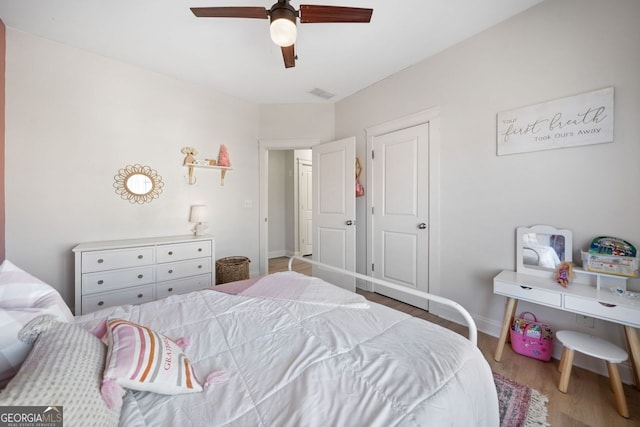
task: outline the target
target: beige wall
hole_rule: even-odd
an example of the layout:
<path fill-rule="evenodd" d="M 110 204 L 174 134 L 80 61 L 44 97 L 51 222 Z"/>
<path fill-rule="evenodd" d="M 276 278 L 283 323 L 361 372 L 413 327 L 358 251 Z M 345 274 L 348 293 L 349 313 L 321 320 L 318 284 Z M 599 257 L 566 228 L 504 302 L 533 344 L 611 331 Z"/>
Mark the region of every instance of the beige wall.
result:
<path fill-rule="evenodd" d="M 495 332 L 502 317 L 505 299 L 492 294 L 492 278 L 502 269 L 515 269 L 515 228 L 522 225 L 548 224 L 571 229 L 574 234 L 574 259 L 589 241 L 600 234 L 618 236 L 640 245 L 639 209 L 640 155 L 640 120 L 640 26 L 636 23 L 640 13 L 640 2 L 633 0 L 606 2 L 595 0 L 557 0 L 544 2 L 517 16 L 348 98 L 336 104 L 336 138 L 357 135 L 359 155 L 365 150 L 364 128 L 435 106 L 441 108 L 441 188 L 436 196 L 440 199 L 441 283 L 437 284 L 442 294 L 459 302 L 473 314 L 482 329 Z M 497 157 L 496 152 L 496 113 L 601 88 L 615 86 L 615 139 L 614 143 Z M 523 303 L 518 310 L 530 309 L 555 327 L 578 328 L 574 315 Z M 595 333 L 622 343 L 621 329 L 597 320 Z M 359 235 L 358 246 L 364 248 L 366 236 Z M 638 280 L 633 282 L 634 289 L 639 290 Z"/>
<path fill-rule="evenodd" d="M 334 140 L 335 115 L 334 104 L 324 103 L 317 104 L 278 104 L 262 105 L 258 108 L 260 113 L 259 124 L 260 140 L 301 139 L 314 139 L 323 142 Z"/>
<path fill-rule="evenodd" d="M 59 289 L 67 302 L 72 303 L 73 287 L 73 261 L 71 249 L 79 242 L 190 233 L 189 206 L 198 203 L 209 205 L 209 231 L 216 236 L 216 256 L 241 255 L 258 260 L 258 165 L 257 148 L 259 113 L 256 105 L 203 88 L 8 28 L 7 35 L 6 146 L 6 173 L 7 257 L 16 264 Z M 119 169 L 136 162 L 157 169 L 165 184 L 162 196 L 149 204 L 134 205 L 116 195 L 112 184 Z M 195 186 L 186 184 L 181 147 L 195 146 L 203 157 L 216 156 L 221 143 L 227 144 L 233 169 L 226 174 L 225 185 L 221 187 L 219 171 L 197 169 Z M 252 207 L 246 209 L 244 201 L 252 201 Z M 259 268 L 256 261 L 250 268 Z"/>
<path fill-rule="evenodd" d="M 287 169 L 286 161 L 287 155 L 290 151 L 286 150 L 270 150 L 268 156 L 269 169 L 268 176 L 268 224 L 269 228 L 268 233 L 268 257 L 271 258 L 286 255 L 286 232 L 287 226 L 286 221 L 287 195 L 286 191 Z"/>

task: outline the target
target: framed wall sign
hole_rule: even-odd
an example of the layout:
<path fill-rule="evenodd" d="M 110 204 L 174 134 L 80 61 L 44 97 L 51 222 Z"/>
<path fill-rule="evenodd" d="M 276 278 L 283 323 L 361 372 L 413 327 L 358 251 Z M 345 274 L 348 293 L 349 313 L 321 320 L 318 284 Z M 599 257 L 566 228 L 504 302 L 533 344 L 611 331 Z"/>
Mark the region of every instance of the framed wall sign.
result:
<path fill-rule="evenodd" d="M 563 98 L 539 104 L 498 113 L 497 118 L 497 155 L 504 155 L 543 150 L 572 147 L 584 145 L 613 142 L 614 120 L 613 102 L 614 98 L 614 87 L 609 87 L 582 94 Z"/>

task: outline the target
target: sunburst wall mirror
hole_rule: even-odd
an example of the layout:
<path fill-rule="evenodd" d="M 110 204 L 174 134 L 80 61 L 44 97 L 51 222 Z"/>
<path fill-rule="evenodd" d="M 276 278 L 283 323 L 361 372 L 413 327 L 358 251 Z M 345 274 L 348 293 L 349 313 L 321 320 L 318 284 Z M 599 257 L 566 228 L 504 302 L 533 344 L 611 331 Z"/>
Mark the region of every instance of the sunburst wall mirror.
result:
<path fill-rule="evenodd" d="M 114 177 L 114 181 L 115 192 L 125 199 L 132 203 L 136 203 L 140 204 L 149 203 L 160 196 L 164 185 L 162 177 L 158 175 L 157 171 L 147 166 L 136 164 L 120 169 Z"/>

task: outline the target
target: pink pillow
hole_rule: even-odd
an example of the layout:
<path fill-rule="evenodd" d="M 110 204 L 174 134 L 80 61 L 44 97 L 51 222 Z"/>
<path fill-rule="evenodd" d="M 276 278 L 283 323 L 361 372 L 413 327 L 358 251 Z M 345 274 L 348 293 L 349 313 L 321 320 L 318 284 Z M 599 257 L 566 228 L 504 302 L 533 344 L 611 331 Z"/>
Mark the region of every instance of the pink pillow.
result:
<path fill-rule="evenodd" d="M 200 392 L 204 389 L 197 377 L 189 359 L 180 347 L 189 344 L 186 339 L 182 338 L 175 342 L 164 335 L 156 332 L 149 328 L 123 319 L 109 319 L 106 323 L 108 349 L 101 393 L 111 409 L 120 406 L 123 393 L 122 387 L 135 390 L 147 391 L 169 395 Z M 225 371 L 215 371 L 207 377 L 204 387 L 226 381 L 227 375 Z M 104 329 L 100 323 L 91 332 L 98 337 Z"/>

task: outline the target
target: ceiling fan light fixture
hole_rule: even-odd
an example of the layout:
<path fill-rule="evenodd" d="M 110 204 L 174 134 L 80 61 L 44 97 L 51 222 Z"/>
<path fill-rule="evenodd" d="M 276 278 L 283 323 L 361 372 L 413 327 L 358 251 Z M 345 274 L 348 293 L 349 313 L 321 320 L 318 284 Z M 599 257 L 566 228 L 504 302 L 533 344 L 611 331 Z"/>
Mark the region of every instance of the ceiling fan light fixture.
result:
<path fill-rule="evenodd" d="M 286 18 L 279 18 L 272 21 L 270 25 L 270 34 L 273 42 L 277 45 L 283 47 L 287 47 L 292 45 L 295 43 L 297 35 L 297 28 L 295 23 L 290 20 Z"/>
<path fill-rule="evenodd" d="M 271 21 L 270 26 L 270 34 L 273 41 L 277 46 L 286 47 L 293 45 L 296 41 L 297 36 L 296 17 L 297 19 L 296 11 L 291 6 L 287 4 L 283 6 L 278 3 L 271 9 L 269 13 Z"/>

